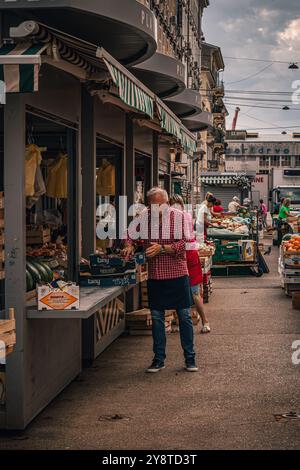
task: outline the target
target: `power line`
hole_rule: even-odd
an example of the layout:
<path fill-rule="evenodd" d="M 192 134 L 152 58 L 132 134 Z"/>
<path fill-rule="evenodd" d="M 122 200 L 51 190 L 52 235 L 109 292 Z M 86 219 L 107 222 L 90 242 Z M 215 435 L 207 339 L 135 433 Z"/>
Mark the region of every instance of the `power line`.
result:
<path fill-rule="evenodd" d="M 270 64 L 254 74 L 248 76 L 242 79 L 232 82 L 227 83 L 230 84 L 228 85 L 239 83 L 243 81 L 245 81 L 255 77 L 259 75 L 271 67 L 272 67 L 273 63 Z"/>
<path fill-rule="evenodd" d="M 236 60 L 240 60 L 251 61 L 268 63 L 275 64 L 273 63 L 289 64 L 293 63 L 297 64 L 297 62 L 293 61 L 283 61 L 266 59 L 248 58 L 235 57 L 229 56 L 224 56 L 224 59 Z"/>
<path fill-rule="evenodd" d="M 252 97 L 254 98 L 240 97 L 236 96 L 226 95 L 226 98 L 229 99 L 240 100 L 244 101 L 267 102 L 276 102 L 285 103 L 289 103 L 293 104 L 293 101 L 291 100 L 278 99 L 262 98 L 258 98 Z"/>
<path fill-rule="evenodd" d="M 253 108 L 267 109 L 271 109 L 282 110 L 282 107 L 268 106 L 257 105 L 253 105 Z M 227 105 L 231 105 L 235 106 L 238 104 L 236 103 L 229 102 L 225 100 L 225 104 Z M 290 108 L 289 111 L 300 111 L 300 108 Z M 247 106 L 246 102 L 244 105 Z"/>

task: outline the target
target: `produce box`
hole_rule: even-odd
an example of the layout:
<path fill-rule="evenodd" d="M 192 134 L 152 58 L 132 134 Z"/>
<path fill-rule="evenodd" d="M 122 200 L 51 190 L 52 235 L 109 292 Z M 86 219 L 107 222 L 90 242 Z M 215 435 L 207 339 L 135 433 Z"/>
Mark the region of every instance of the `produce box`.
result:
<path fill-rule="evenodd" d="M 246 262 L 251 262 L 256 260 L 256 242 L 253 240 L 242 240 L 240 241 L 241 251 L 241 259 Z"/>
<path fill-rule="evenodd" d="M 1 320 L 0 321 L 0 363 L 5 364 L 6 356 L 12 352 L 13 348 L 16 343 L 16 326 L 14 313 L 14 309 L 9 309 L 9 319 Z M 5 351 L 1 347 L 4 343 L 5 347 Z"/>
<path fill-rule="evenodd" d="M 124 258 L 120 256 L 103 256 L 96 254 L 90 255 L 90 263 L 91 267 L 105 266 L 114 267 L 120 267 L 124 268 L 128 265 L 127 269 L 135 269 L 128 266 L 132 266 L 132 263 L 137 264 L 145 264 L 146 262 L 145 253 L 138 253 L 129 261 Z"/>
<path fill-rule="evenodd" d="M 75 309 L 78 310 L 80 306 L 80 295 L 79 286 L 73 284 L 69 284 L 62 288 L 53 288 L 49 286 L 41 286 L 37 287 L 38 303 L 38 310 L 71 310 Z"/>
<path fill-rule="evenodd" d="M 98 287 L 102 288 L 111 287 L 120 287 L 124 286 L 124 287 L 137 284 L 137 277 L 136 272 L 135 274 L 125 275 L 121 277 L 117 276 L 113 277 L 101 277 L 81 276 L 79 281 L 81 287 Z"/>
<path fill-rule="evenodd" d="M 50 228 L 46 228 L 42 226 L 38 227 L 28 227 L 26 233 L 26 241 L 27 245 L 42 245 L 50 242 L 51 240 L 51 235 Z"/>
<path fill-rule="evenodd" d="M 240 261 L 241 257 L 241 253 L 239 244 L 237 243 L 227 243 L 227 245 L 218 245 L 217 248 L 215 255 L 213 257 L 213 263 L 224 262 L 235 262 Z"/>
<path fill-rule="evenodd" d="M 99 265 L 97 266 L 91 265 L 91 274 L 94 276 L 102 276 L 119 275 L 130 274 L 135 272 L 136 270 L 136 265 L 135 261 L 131 262 L 127 262 L 122 266 Z"/>

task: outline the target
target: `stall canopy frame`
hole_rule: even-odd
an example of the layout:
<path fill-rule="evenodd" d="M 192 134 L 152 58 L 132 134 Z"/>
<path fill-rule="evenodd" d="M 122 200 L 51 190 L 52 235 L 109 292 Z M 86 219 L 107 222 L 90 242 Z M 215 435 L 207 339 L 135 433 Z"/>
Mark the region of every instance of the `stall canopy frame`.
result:
<path fill-rule="evenodd" d="M 187 129 L 176 115 L 150 90 L 104 49 L 55 29 L 34 21 L 27 21 L 10 29 L 11 37 L 19 41 L 30 40 L 34 43 L 45 43 L 45 48 L 42 52 L 47 51 L 47 55 L 42 57 L 42 62 L 47 62 L 57 67 L 69 65 L 73 67 L 66 71 L 76 75 L 90 83 L 92 89 L 93 85 L 109 90 L 109 81 L 112 80 L 116 89 L 117 96 L 128 108 L 140 112 L 153 122 L 157 114 L 162 131 L 176 138 L 187 154 L 193 156 L 197 149 L 196 136 Z M 0 54 L 0 65 L 4 62 Z"/>

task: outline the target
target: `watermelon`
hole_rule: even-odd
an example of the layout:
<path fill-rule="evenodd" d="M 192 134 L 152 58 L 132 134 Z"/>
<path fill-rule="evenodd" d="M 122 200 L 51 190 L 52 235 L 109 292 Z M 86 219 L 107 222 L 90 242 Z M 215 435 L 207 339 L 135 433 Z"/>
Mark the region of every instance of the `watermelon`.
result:
<path fill-rule="evenodd" d="M 26 268 L 26 282 L 27 292 L 32 291 L 34 288 L 35 287 L 33 279 L 29 271 Z"/>
<path fill-rule="evenodd" d="M 53 272 L 47 263 L 43 262 L 39 262 L 39 263 L 46 271 L 48 275 L 47 280 L 48 283 L 51 283 L 53 280 Z"/>
<path fill-rule="evenodd" d="M 40 274 L 40 273 L 35 266 L 31 261 L 27 261 L 26 266 L 27 269 L 32 278 L 34 287 L 32 288 L 35 288 L 37 284 L 41 283 L 42 282 L 42 278 Z"/>
<path fill-rule="evenodd" d="M 41 263 L 42 262 L 36 261 L 32 261 L 32 265 L 35 267 L 39 274 L 42 282 L 47 283 L 49 282 L 49 273 Z"/>

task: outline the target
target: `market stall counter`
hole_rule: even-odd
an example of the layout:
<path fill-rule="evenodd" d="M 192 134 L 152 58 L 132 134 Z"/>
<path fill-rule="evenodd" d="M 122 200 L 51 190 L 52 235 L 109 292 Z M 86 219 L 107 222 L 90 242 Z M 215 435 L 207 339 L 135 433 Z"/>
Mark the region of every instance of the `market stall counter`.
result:
<path fill-rule="evenodd" d="M 117 298 L 121 295 L 124 295 L 125 290 L 124 287 L 96 288 L 81 288 L 80 289 L 80 309 L 64 310 L 38 310 L 36 300 L 34 299 L 27 302 L 27 319 L 33 319 L 87 319 L 99 311 L 98 310 Z"/>

